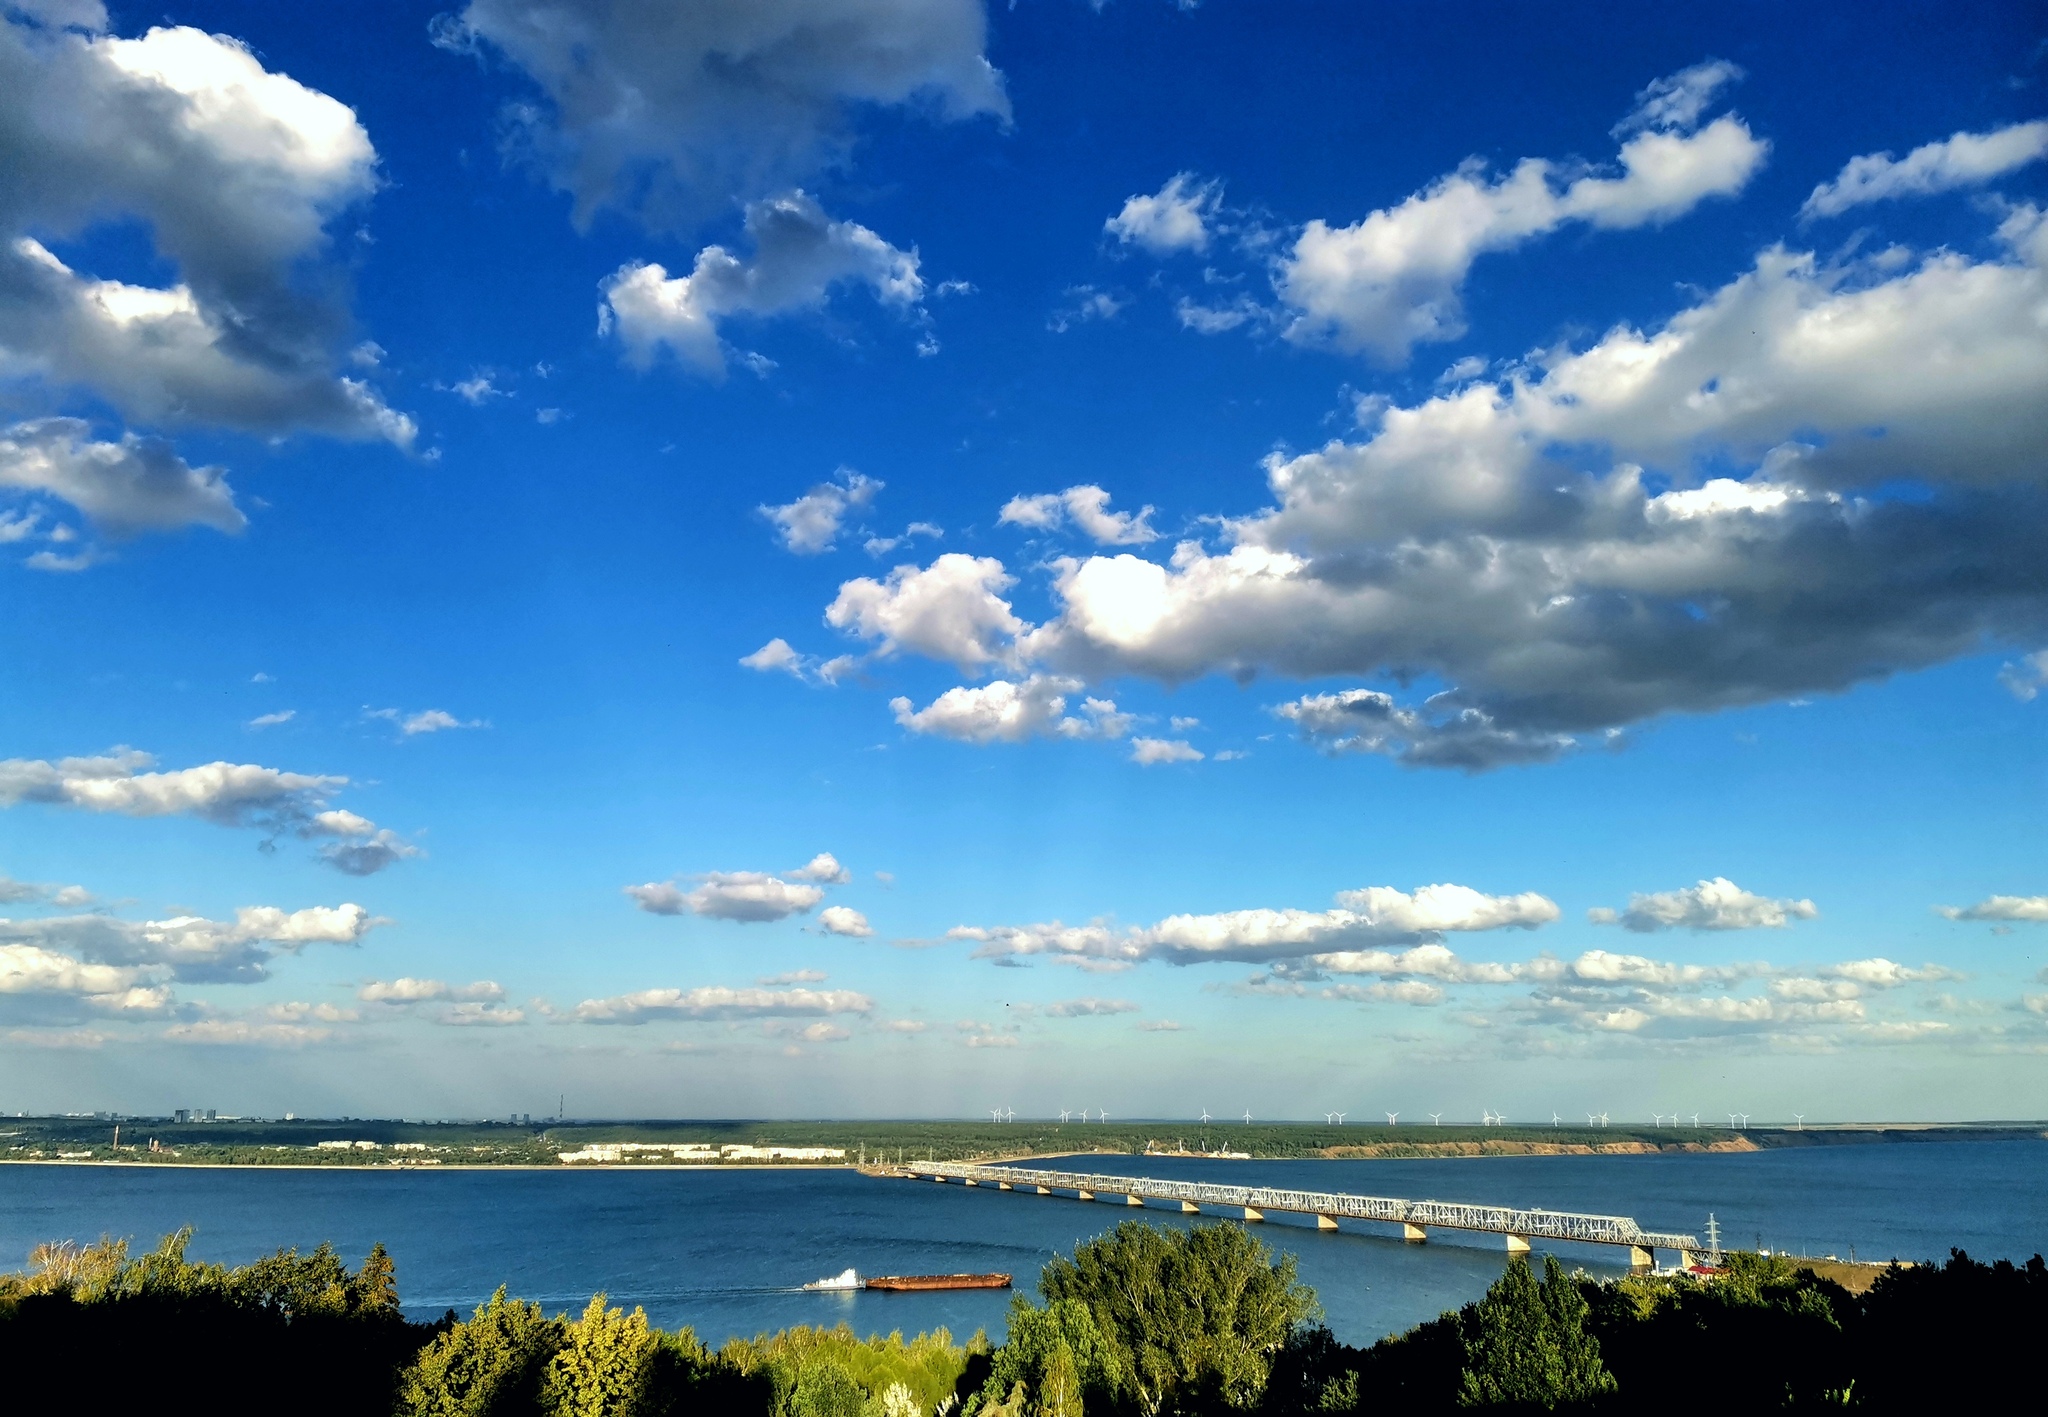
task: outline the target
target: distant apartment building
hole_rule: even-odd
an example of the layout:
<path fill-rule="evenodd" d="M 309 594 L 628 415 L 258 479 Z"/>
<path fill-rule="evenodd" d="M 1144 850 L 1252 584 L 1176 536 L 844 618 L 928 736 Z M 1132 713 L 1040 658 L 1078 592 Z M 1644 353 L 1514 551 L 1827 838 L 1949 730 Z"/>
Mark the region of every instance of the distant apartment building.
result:
<path fill-rule="evenodd" d="M 217 1121 L 217 1109 L 175 1109 L 173 1116 L 174 1123 L 182 1124 Z"/>

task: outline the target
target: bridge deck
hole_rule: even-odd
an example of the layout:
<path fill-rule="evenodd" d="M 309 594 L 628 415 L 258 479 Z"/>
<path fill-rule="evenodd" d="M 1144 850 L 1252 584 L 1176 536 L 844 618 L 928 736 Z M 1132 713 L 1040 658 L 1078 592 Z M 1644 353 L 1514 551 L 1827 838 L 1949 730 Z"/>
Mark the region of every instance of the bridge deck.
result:
<path fill-rule="evenodd" d="M 925 1163 L 906 1167 L 896 1174 L 1081 1192 L 1120 1194 L 1141 1199 L 1177 1200 L 1185 1203 L 1386 1222 L 1421 1227 L 1442 1227 L 1515 1236 L 1690 1252 L 1703 1249 L 1694 1236 L 1644 1231 L 1633 1218 L 1546 1210 L 1231 1185 L 963 1163 Z"/>

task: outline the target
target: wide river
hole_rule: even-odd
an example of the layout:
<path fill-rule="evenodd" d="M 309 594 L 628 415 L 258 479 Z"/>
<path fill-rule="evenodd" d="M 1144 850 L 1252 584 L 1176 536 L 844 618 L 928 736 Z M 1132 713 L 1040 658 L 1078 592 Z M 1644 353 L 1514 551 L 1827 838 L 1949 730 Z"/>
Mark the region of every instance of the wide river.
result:
<path fill-rule="evenodd" d="M 1070 1198 L 865 1178 L 851 1171 L 214 1169 L 0 1165 L 0 1267 L 14 1264 L 43 1239 L 129 1236 L 139 1247 L 184 1224 L 196 1227 L 193 1257 L 238 1264 L 280 1247 L 333 1242 L 352 1264 L 378 1240 L 394 1254 L 405 1309 L 418 1317 L 471 1309 L 501 1285 L 552 1310 L 577 1309 L 599 1288 L 666 1327 L 690 1325 L 711 1342 L 791 1325 L 848 1322 L 861 1333 L 949 1328 L 957 1339 L 983 1327 L 1000 1339 L 1008 1296 L 999 1292 L 804 1294 L 796 1285 L 853 1266 L 863 1274 L 1006 1271 L 1028 1292 L 1046 1258 L 1137 1214 L 1114 1196 L 1087 1206 Z M 1981 1258 L 2023 1259 L 2048 1247 L 2048 1142 L 1866 1144 L 1733 1154 L 1355 1161 L 1254 1162 L 1099 1156 L 1055 1162 L 1064 1169 L 1631 1215 L 1649 1230 L 1701 1234 L 1712 1211 L 1726 1244 L 1863 1258 L 1943 1259 L 1952 1245 Z M 1255 1227 L 1265 1242 L 1295 1255 L 1341 1340 L 1365 1344 L 1481 1295 L 1505 1260 L 1499 1238 L 1436 1230 L 1426 1244 L 1405 1244 L 1374 1225 L 1325 1234 L 1290 1216 Z M 1553 1247 L 1565 1263 L 1619 1274 L 1616 1250 L 1566 1244 Z M 1167 1226 L 1189 1223 L 1173 1210 L 1152 1207 L 1144 1218 Z"/>

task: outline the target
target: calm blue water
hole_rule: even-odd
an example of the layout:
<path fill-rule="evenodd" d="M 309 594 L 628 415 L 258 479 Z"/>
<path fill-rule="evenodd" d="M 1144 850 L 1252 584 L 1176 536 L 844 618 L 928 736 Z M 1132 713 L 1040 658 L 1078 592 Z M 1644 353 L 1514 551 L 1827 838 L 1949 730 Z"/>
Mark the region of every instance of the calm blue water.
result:
<path fill-rule="evenodd" d="M 1029 1290 L 1044 1260 L 1138 1212 L 1116 1205 L 818 1171 L 512 1171 L 202 1170 L 8 1165 L 0 1168 L 0 1266 L 13 1266 L 43 1239 L 129 1236 L 142 1246 L 185 1223 L 197 1227 L 193 1256 L 236 1264 L 278 1248 L 332 1240 L 352 1263 L 379 1239 L 393 1252 L 406 1309 L 419 1317 L 475 1307 L 499 1284 L 552 1309 L 577 1308 L 598 1288 L 667 1328 L 690 1324 L 710 1342 L 799 1323 L 851 1323 L 860 1333 L 949 1327 L 958 1338 L 982 1327 L 1001 1337 L 1005 1293 L 802 1295 L 792 1287 L 853 1265 L 864 1274 L 1006 1270 Z M 1953 1244 L 1981 1257 L 2023 1259 L 2048 1245 L 2048 1143 L 1985 1142 L 1872 1145 L 1726 1155 L 1507 1158 L 1413 1161 L 1212 1162 L 1132 1157 L 1072 1158 L 1062 1168 L 1629 1214 L 1649 1229 L 1699 1233 L 1712 1209 L 1728 1242 L 1870 1258 L 1942 1258 Z M 1365 1344 L 1480 1295 L 1504 1260 L 1491 1238 L 1436 1231 L 1425 1246 L 1368 1233 L 1325 1233 L 1278 1217 L 1257 1228 L 1267 1243 L 1294 1253 L 1340 1339 Z M 1560 1244 L 1566 1262 L 1617 1274 L 1614 1251 Z M 1176 1212 L 1154 1207 L 1145 1218 L 1167 1225 L 1187 1224 Z"/>

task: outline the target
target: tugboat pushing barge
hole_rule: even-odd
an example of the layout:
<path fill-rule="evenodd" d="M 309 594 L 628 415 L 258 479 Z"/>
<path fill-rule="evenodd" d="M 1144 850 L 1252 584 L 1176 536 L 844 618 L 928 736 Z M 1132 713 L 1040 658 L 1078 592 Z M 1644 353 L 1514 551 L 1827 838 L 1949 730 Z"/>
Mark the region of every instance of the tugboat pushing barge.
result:
<path fill-rule="evenodd" d="M 980 1289 L 1005 1289 L 1011 1287 L 1012 1277 L 1006 1273 L 962 1273 L 937 1275 L 879 1276 L 863 1279 L 850 1267 L 841 1274 L 805 1284 L 803 1290 L 815 1292 L 841 1292 L 862 1289 L 899 1292 Z"/>

